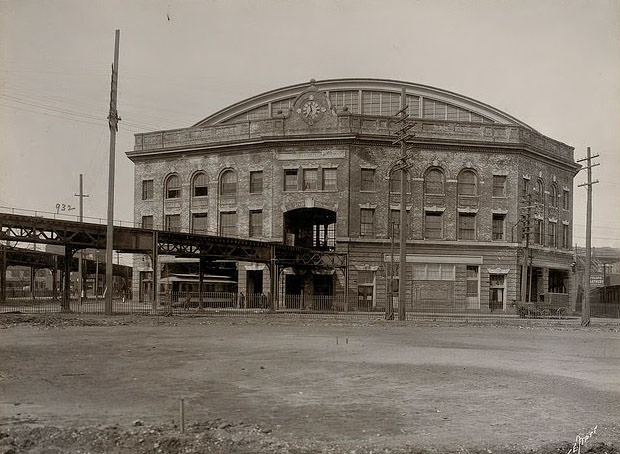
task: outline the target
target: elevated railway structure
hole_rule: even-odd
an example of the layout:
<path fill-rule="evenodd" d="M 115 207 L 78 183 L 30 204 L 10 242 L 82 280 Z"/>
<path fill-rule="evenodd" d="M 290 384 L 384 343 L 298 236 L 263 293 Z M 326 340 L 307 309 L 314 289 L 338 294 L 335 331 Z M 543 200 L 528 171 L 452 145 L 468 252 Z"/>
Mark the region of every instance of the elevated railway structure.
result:
<path fill-rule="evenodd" d="M 240 238 L 140 228 L 124 226 L 114 226 L 113 247 L 115 251 L 123 253 L 140 253 L 150 255 L 154 270 L 158 266 L 158 255 L 171 255 L 177 257 L 200 258 L 199 275 L 202 280 L 202 266 L 206 263 L 218 260 L 235 260 L 267 264 L 270 272 L 270 306 L 273 311 L 276 306 L 279 270 L 288 266 L 300 269 L 343 269 L 346 281 L 347 275 L 347 255 L 307 248 Z M 106 249 L 106 224 L 101 224 L 10 213 L 0 212 L 0 241 L 7 244 L 14 243 L 34 243 L 64 246 L 64 255 L 62 262 L 65 275 L 70 275 L 73 254 L 79 250 L 88 248 Z M 9 246 L 4 246 L 0 258 L 0 285 L 4 290 L 6 279 L 6 268 L 9 261 Z M 65 278 L 62 305 L 62 309 L 69 312 L 70 280 Z M 157 273 L 153 273 L 152 299 L 153 309 L 158 306 Z"/>

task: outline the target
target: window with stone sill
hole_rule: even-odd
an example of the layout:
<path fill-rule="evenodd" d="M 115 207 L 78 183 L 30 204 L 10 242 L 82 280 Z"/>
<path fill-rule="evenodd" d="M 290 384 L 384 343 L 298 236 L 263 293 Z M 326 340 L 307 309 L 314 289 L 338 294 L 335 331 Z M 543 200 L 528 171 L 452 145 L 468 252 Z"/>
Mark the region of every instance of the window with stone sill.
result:
<path fill-rule="evenodd" d="M 294 191 L 298 190 L 298 169 L 284 169 L 284 191 Z"/>
<path fill-rule="evenodd" d="M 478 196 L 478 184 L 477 175 L 473 171 L 469 170 L 464 170 L 459 174 L 457 182 L 457 190 L 459 196 Z"/>
<path fill-rule="evenodd" d="M 438 212 L 428 211 L 425 212 L 424 227 L 424 234 L 426 239 L 442 239 L 442 228 L 443 212 Z"/>
<path fill-rule="evenodd" d="M 322 172 L 322 178 L 323 176 L 322 185 L 322 189 L 326 191 L 337 191 L 337 168 L 324 168 Z"/>
<path fill-rule="evenodd" d="M 225 236 L 237 236 L 237 212 L 220 212 L 220 235 Z"/>
<path fill-rule="evenodd" d="M 180 232 L 181 228 L 180 215 L 176 214 L 174 215 L 166 215 L 165 218 L 165 231 Z"/>
<path fill-rule="evenodd" d="M 153 199 L 153 180 L 143 180 L 142 183 L 142 200 L 148 200 Z"/>
<path fill-rule="evenodd" d="M 313 191 L 318 189 L 317 185 L 318 181 L 318 169 L 303 169 L 303 191 Z"/>
<path fill-rule="evenodd" d="M 493 197 L 506 197 L 506 176 L 500 175 L 493 175 L 493 191 L 492 193 Z"/>
<path fill-rule="evenodd" d="M 250 210 L 249 227 L 249 237 L 261 237 L 263 234 L 263 215 L 262 210 Z"/>
<path fill-rule="evenodd" d="M 237 180 L 236 173 L 232 170 L 226 170 L 220 177 L 220 202 L 232 203 L 236 202 L 237 190 Z"/>
<path fill-rule="evenodd" d="M 151 215 L 147 215 L 149 216 L 142 216 L 141 225 L 142 228 L 145 229 L 153 229 L 153 216 Z"/>
<path fill-rule="evenodd" d="M 458 222 L 458 240 L 476 240 L 476 213 L 459 213 Z"/>
<path fill-rule="evenodd" d="M 361 208 L 360 211 L 360 236 L 370 237 L 374 237 L 374 219 L 375 209 L 369 209 Z"/>
<path fill-rule="evenodd" d="M 250 193 L 263 193 L 263 171 L 250 171 Z"/>
<path fill-rule="evenodd" d="M 505 238 L 505 214 L 492 214 L 492 241 L 503 241 Z"/>
<path fill-rule="evenodd" d="M 431 169 L 426 173 L 424 181 L 424 193 L 427 195 L 444 195 L 444 177 L 442 172 L 438 169 Z"/>
<path fill-rule="evenodd" d="M 570 192 L 567 190 L 563 190 L 563 209 L 568 210 L 570 209 Z"/>
<path fill-rule="evenodd" d="M 360 191 L 375 191 L 375 169 L 369 169 L 361 168 L 361 178 Z"/>
<path fill-rule="evenodd" d="M 208 234 L 208 213 L 192 213 L 192 233 L 204 234 Z"/>
<path fill-rule="evenodd" d="M 170 175 L 166 181 L 165 189 L 165 193 L 166 199 L 175 199 L 181 197 L 181 189 L 180 180 L 177 175 Z"/>
<path fill-rule="evenodd" d="M 199 172 L 194 176 L 192 184 L 192 197 L 203 197 L 208 196 L 208 182 L 207 175 L 203 172 Z"/>

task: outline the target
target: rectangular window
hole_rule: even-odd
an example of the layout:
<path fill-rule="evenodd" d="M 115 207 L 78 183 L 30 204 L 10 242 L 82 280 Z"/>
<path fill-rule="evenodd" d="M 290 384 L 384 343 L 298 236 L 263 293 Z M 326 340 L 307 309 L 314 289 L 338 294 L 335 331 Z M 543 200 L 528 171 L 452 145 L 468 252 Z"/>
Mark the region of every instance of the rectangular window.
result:
<path fill-rule="evenodd" d="M 548 246 L 553 247 L 557 247 L 557 223 L 553 222 L 549 222 L 548 225 L 548 240 L 549 238 Z"/>
<path fill-rule="evenodd" d="M 534 222 L 534 243 L 542 245 L 543 243 L 544 234 L 543 225 L 543 221 L 540 219 L 536 219 Z"/>
<path fill-rule="evenodd" d="M 251 171 L 250 174 L 250 193 L 263 193 L 263 171 Z"/>
<path fill-rule="evenodd" d="M 498 241 L 505 239 L 505 214 L 492 214 L 492 240 Z"/>
<path fill-rule="evenodd" d="M 444 264 L 430 263 L 426 264 L 416 263 L 413 266 L 413 280 L 434 280 L 455 281 L 455 264 Z"/>
<path fill-rule="evenodd" d="M 286 169 L 284 172 L 284 191 L 294 191 L 298 190 L 298 169 Z"/>
<path fill-rule="evenodd" d="M 429 263 L 428 265 L 427 263 L 427 277 L 426 275 L 427 280 L 440 280 L 441 278 L 441 271 L 440 264 Z"/>
<path fill-rule="evenodd" d="M 147 229 L 153 229 L 153 216 L 151 215 L 149 216 L 142 216 L 142 220 L 141 224 L 142 228 Z"/>
<path fill-rule="evenodd" d="M 505 197 L 506 195 L 506 176 L 497 175 L 493 175 L 493 197 Z"/>
<path fill-rule="evenodd" d="M 318 169 L 303 169 L 303 190 L 317 190 L 317 185 Z"/>
<path fill-rule="evenodd" d="M 388 236 L 396 238 L 399 238 L 400 232 L 400 210 L 396 209 L 390 209 L 390 216 L 388 228 Z"/>
<path fill-rule="evenodd" d="M 333 168 L 327 168 L 322 170 L 322 189 L 326 191 L 333 191 L 337 190 L 337 169 Z"/>
<path fill-rule="evenodd" d="M 329 95 L 332 106 L 338 111 L 342 111 L 346 106 L 351 114 L 355 114 L 359 113 L 359 91 L 338 91 L 336 92 L 330 92 Z"/>
<path fill-rule="evenodd" d="M 180 219 L 180 215 L 176 214 L 177 215 L 166 215 L 165 218 L 165 230 L 169 231 L 178 232 L 181 230 Z"/>
<path fill-rule="evenodd" d="M 565 224 L 563 224 L 562 229 L 562 244 L 564 249 L 569 249 L 570 247 L 569 226 Z"/>
<path fill-rule="evenodd" d="M 568 210 L 570 209 L 570 192 L 567 190 L 563 190 L 563 209 Z"/>
<path fill-rule="evenodd" d="M 263 215 L 262 210 L 250 210 L 249 227 L 249 237 L 261 237 L 263 234 Z"/>
<path fill-rule="evenodd" d="M 476 240 L 476 215 L 473 213 L 459 213 L 459 218 L 458 239 L 463 240 Z"/>
<path fill-rule="evenodd" d="M 401 177 L 400 172 L 395 172 L 391 174 L 390 181 L 390 192 L 393 193 L 401 193 Z M 406 180 L 407 192 L 409 195 L 411 192 L 411 184 L 409 180 L 408 180 L 405 175 Z"/>
<path fill-rule="evenodd" d="M 380 101 L 380 97 L 381 93 L 377 91 L 370 91 L 364 90 L 362 93 L 362 114 L 367 115 L 381 115 L 380 108 L 381 108 Z"/>
<path fill-rule="evenodd" d="M 237 236 L 237 212 L 220 212 L 220 234 L 224 236 Z"/>
<path fill-rule="evenodd" d="M 360 191 L 375 191 L 375 169 L 365 169 L 361 168 L 361 182 Z"/>
<path fill-rule="evenodd" d="M 479 276 L 479 266 L 467 266 L 467 279 L 466 296 L 471 297 L 478 297 L 478 290 L 479 284 L 478 286 Z"/>
<path fill-rule="evenodd" d="M 442 239 L 442 212 L 425 212 L 425 222 L 424 226 L 425 236 L 426 239 Z"/>
<path fill-rule="evenodd" d="M 148 200 L 153 199 L 153 180 L 143 180 L 142 183 L 142 200 Z"/>
<path fill-rule="evenodd" d="M 374 236 L 374 215 L 375 209 L 366 209 L 362 208 L 360 211 L 360 236 L 367 236 L 371 237 Z"/>
<path fill-rule="evenodd" d="M 192 233 L 204 234 L 208 234 L 208 223 L 207 225 L 208 218 L 207 213 L 192 213 Z"/>
<path fill-rule="evenodd" d="M 527 196 L 527 195 L 529 191 L 529 179 L 523 178 L 522 183 L 522 195 L 523 197 Z"/>

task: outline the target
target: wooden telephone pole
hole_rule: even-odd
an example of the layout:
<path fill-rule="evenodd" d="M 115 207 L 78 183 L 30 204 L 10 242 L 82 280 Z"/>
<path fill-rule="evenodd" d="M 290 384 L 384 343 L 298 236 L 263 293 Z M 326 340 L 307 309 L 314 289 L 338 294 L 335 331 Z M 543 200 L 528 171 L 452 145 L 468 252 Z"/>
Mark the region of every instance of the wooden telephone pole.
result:
<path fill-rule="evenodd" d="M 398 319 L 403 322 L 406 317 L 405 307 L 406 295 L 406 242 L 407 238 L 406 205 L 407 186 L 408 188 L 407 169 L 410 166 L 406 163 L 407 151 L 408 151 L 407 142 L 412 136 L 408 131 L 415 125 L 412 123 L 407 123 L 408 116 L 407 112 L 408 106 L 406 98 L 406 91 L 404 86 L 401 91 L 400 108 L 396 115 L 400 124 L 400 129 L 396 131 L 397 138 L 392 144 L 400 144 L 401 152 L 400 163 L 396 166 L 400 171 L 401 195 L 400 201 L 399 250 L 399 287 L 398 310 Z"/>
<path fill-rule="evenodd" d="M 521 274 L 521 303 L 523 304 L 527 303 L 527 295 L 528 257 L 530 254 L 530 248 L 529 248 L 531 228 L 531 211 L 533 207 L 531 194 L 529 194 L 523 199 L 526 205 L 521 208 L 527 211 L 521 215 L 523 223 L 522 230 L 525 237 L 525 246 L 523 250 L 523 258 Z"/>
<path fill-rule="evenodd" d="M 109 120 L 110 138 L 109 163 L 108 196 L 107 230 L 106 233 L 106 281 L 105 304 L 105 315 L 111 315 L 113 308 L 112 304 L 113 282 L 113 224 L 114 202 L 115 151 L 116 137 L 116 133 L 118 129 L 118 123 L 119 119 L 117 111 L 118 60 L 119 50 L 120 29 L 115 31 L 115 38 L 114 61 L 112 68 L 110 106 L 108 120 Z"/>
<path fill-rule="evenodd" d="M 586 225 L 586 253 L 585 276 L 585 282 L 584 299 L 582 307 L 581 325 L 585 327 L 590 325 L 590 285 L 591 263 L 591 234 L 592 212 L 592 186 L 600 181 L 592 181 L 592 168 L 601 164 L 598 163 L 592 164 L 591 160 L 599 156 L 599 154 L 592 156 L 590 147 L 587 147 L 587 157 L 576 162 L 587 162 L 587 165 L 581 168 L 587 170 L 587 182 L 577 187 L 587 187 L 587 202 Z"/>
<path fill-rule="evenodd" d="M 78 274 L 79 300 L 80 306 L 83 302 L 84 287 L 83 282 L 83 256 L 81 248 L 78 253 Z M 79 198 L 79 222 L 83 222 L 83 200 L 85 197 L 89 197 L 89 195 L 83 193 L 83 174 L 79 174 L 79 193 L 73 195 Z"/>

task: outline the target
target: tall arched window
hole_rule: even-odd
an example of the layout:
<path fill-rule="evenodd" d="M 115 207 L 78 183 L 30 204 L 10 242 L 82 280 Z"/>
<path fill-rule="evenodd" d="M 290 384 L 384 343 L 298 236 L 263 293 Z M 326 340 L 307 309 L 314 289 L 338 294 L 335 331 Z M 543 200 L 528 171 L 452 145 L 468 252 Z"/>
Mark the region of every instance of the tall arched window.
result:
<path fill-rule="evenodd" d="M 192 197 L 200 197 L 208 195 L 208 182 L 207 175 L 203 172 L 198 172 L 194 177 L 192 183 Z"/>
<path fill-rule="evenodd" d="M 220 201 L 222 202 L 229 203 L 236 202 L 237 188 L 237 180 L 236 173 L 232 170 L 227 170 L 222 173 L 220 180 Z"/>
<path fill-rule="evenodd" d="M 180 180 L 178 175 L 170 175 L 166 181 L 165 188 L 165 199 L 175 199 L 181 197 L 181 189 Z"/>
<path fill-rule="evenodd" d="M 553 184 L 552 185 L 550 189 L 550 198 L 551 206 L 557 208 L 558 206 L 558 199 L 559 201 L 557 185 Z"/>
<path fill-rule="evenodd" d="M 401 192 L 401 171 L 391 171 L 389 177 L 389 187 L 391 193 L 400 194 Z M 407 194 L 411 194 L 411 182 L 409 178 L 409 173 L 405 171 L 405 182 L 406 186 Z"/>
<path fill-rule="evenodd" d="M 536 192 L 537 190 L 536 197 L 536 201 L 541 204 L 544 204 L 544 185 L 543 181 L 539 179 L 538 181 L 537 179 Z"/>
<path fill-rule="evenodd" d="M 477 176 L 472 170 L 463 170 L 458 177 L 458 195 L 473 196 L 478 195 Z"/>
<path fill-rule="evenodd" d="M 443 173 L 439 169 L 433 168 L 435 169 L 431 169 L 426 173 L 424 183 L 424 193 L 434 195 L 444 195 L 444 182 Z"/>

